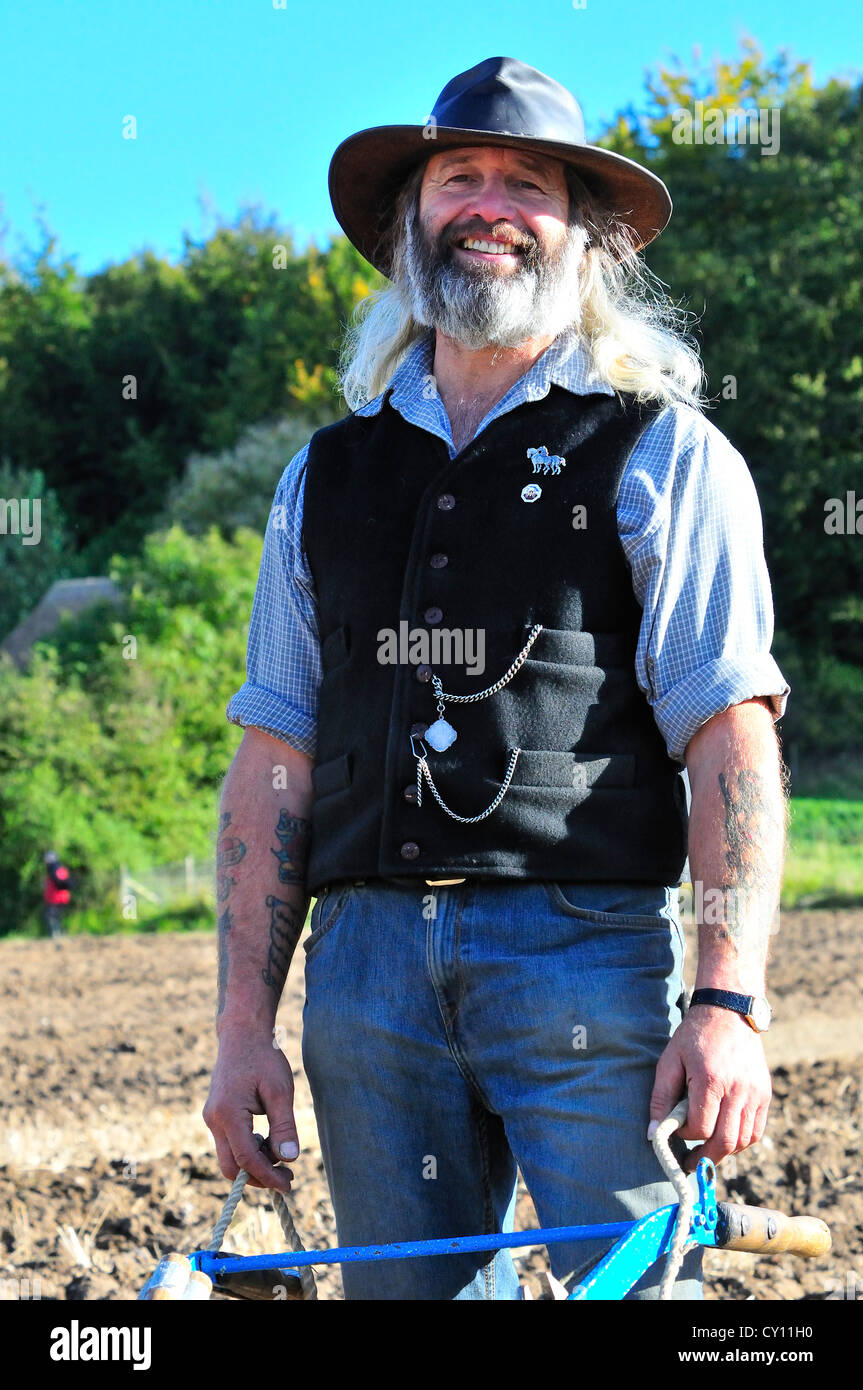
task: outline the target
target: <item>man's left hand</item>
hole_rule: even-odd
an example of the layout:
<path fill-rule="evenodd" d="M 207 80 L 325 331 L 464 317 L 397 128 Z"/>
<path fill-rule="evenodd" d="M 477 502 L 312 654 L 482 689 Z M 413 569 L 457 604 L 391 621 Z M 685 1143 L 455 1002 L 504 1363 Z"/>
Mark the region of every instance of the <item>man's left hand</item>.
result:
<path fill-rule="evenodd" d="M 687 1013 L 658 1061 L 650 1108 L 651 1121 L 665 1119 L 684 1094 L 688 1094 L 688 1122 L 676 1132 L 682 1139 L 707 1141 L 689 1153 L 682 1166 L 686 1172 L 692 1172 L 703 1155 L 717 1164 L 731 1154 L 741 1152 L 762 1139 L 773 1089 L 761 1038 L 739 1014 L 713 1005 L 695 1005 Z"/>

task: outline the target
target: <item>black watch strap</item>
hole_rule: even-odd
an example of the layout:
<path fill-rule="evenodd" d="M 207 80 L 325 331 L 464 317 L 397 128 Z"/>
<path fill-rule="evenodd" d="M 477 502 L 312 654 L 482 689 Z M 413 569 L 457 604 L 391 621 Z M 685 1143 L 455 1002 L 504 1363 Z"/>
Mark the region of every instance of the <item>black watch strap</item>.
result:
<path fill-rule="evenodd" d="M 739 1013 L 745 1017 L 749 1015 L 753 1002 L 753 996 L 732 991 L 710 988 L 702 988 L 695 991 L 690 1000 L 690 1006 L 701 1004 L 717 1005 Z"/>

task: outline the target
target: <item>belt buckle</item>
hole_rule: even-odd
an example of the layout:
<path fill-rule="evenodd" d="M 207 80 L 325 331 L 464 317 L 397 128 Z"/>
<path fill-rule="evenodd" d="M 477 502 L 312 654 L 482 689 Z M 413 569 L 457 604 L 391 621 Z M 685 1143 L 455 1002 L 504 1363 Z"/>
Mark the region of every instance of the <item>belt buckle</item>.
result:
<path fill-rule="evenodd" d="M 466 877 L 457 877 L 455 878 L 450 878 L 431 880 L 427 878 L 423 881 L 429 886 L 449 886 L 466 882 Z"/>

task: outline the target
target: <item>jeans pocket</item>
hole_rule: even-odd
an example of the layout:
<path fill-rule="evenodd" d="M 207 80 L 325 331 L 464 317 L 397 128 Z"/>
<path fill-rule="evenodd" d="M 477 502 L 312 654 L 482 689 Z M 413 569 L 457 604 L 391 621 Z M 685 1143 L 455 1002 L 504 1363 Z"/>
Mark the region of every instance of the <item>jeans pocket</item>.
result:
<path fill-rule="evenodd" d="M 352 891 L 352 884 L 344 884 L 325 888 L 318 897 L 312 910 L 309 935 L 302 942 L 304 951 L 308 959 L 339 921 Z"/>
<path fill-rule="evenodd" d="M 668 916 L 673 925 L 679 942 L 681 953 L 681 961 L 685 957 L 687 949 L 685 931 L 682 920 L 678 889 L 671 889 L 672 897 L 669 907 Z"/>
<path fill-rule="evenodd" d="M 616 883 L 593 885 L 570 881 L 554 881 L 548 880 L 543 885 L 554 909 L 570 917 L 599 925 L 641 927 L 654 930 L 673 921 L 673 914 L 669 914 L 668 890 L 660 885 Z M 593 905 L 597 900 L 608 904 L 600 908 Z M 678 936 L 682 940 L 679 924 L 675 924 Z"/>

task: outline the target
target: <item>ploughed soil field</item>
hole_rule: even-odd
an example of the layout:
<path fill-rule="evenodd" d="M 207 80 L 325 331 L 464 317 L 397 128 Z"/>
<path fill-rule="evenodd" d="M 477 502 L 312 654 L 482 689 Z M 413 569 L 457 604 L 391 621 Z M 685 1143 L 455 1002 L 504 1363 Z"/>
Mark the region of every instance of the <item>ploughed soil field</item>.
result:
<path fill-rule="evenodd" d="M 204 1247 L 228 1187 L 218 1170 L 211 1138 L 200 1116 L 214 1059 L 215 941 L 210 934 L 0 942 L 0 1043 L 3 1119 L 0 1135 L 0 1296 L 68 1300 L 133 1299 L 163 1252 Z M 817 1261 L 706 1252 L 706 1298 L 728 1300 L 788 1300 L 863 1297 L 863 1188 L 860 1177 L 863 1082 L 863 911 L 785 912 L 771 949 L 770 992 L 777 1020 L 765 1040 L 775 1086 L 767 1136 L 758 1148 L 725 1163 L 720 1172 L 720 1196 L 825 1218 L 833 1231 L 833 1252 Z M 292 1192 L 296 1223 L 306 1246 L 334 1245 L 336 1235 L 299 1048 L 304 952 L 297 950 L 280 1012 L 284 1047 L 295 1072 L 297 1119 L 302 1147 Z M 242 1254 L 278 1250 L 283 1242 L 265 1192 L 249 1189 L 224 1244 Z M 534 1298 L 548 1298 L 546 1250 L 540 1247 L 518 1255 L 518 1267 Z M 320 1299 L 341 1298 L 339 1266 L 317 1269 Z M 522 1188 L 517 1216 L 520 1228 L 538 1224 L 529 1198 Z"/>

